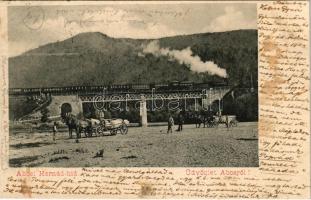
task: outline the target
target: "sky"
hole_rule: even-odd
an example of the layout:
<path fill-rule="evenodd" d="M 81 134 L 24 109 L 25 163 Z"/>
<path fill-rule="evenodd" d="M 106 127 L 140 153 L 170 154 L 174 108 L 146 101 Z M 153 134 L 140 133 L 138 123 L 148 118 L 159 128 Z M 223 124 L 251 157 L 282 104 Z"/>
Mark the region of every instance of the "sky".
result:
<path fill-rule="evenodd" d="M 83 6 L 34 6 L 30 7 L 24 6 L 10 6 L 8 12 L 9 52 L 10 56 L 16 56 L 26 51 L 52 42 L 61 41 L 83 32 L 101 32 L 111 37 L 120 38 L 158 38 L 179 35 L 210 32 L 219 32 L 243 29 L 257 29 L 257 11 L 256 4 L 244 3 L 236 3 L 232 4 L 224 3 L 200 3 L 173 3 L 165 4 L 161 3 L 149 4 L 114 4 Z"/>

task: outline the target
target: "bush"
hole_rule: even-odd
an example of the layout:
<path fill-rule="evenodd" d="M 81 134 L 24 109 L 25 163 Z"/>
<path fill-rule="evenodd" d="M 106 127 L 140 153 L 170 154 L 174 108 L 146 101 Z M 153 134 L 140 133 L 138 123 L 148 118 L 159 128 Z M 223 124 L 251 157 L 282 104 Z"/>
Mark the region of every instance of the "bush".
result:
<path fill-rule="evenodd" d="M 26 98 L 16 98 L 18 99 L 13 98 L 9 98 L 9 116 L 10 120 L 16 120 L 22 117 L 31 113 L 37 106 L 36 102 L 34 100 L 24 97 Z"/>
<path fill-rule="evenodd" d="M 245 94 L 239 97 L 235 100 L 235 110 L 237 117 L 238 121 L 258 121 L 258 98 L 257 93 L 253 94 L 251 93 L 247 93 L 249 94 Z"/>
<path fill-rule="evenodd" d="M 49 125 L 50 124 L 45 123 L 41 124 L 38 128 L 40 130 L 48 130 L 53 128 Z"/>

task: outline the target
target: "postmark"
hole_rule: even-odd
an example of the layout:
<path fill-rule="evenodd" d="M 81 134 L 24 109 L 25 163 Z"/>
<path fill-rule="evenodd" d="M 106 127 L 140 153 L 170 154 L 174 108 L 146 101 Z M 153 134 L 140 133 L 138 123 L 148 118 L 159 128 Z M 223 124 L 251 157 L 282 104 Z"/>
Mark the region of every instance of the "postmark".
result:
<path fill-rule="evenodd" d="M 27 10 L 26 14 L 23 19 L 23 22 L 26 27 L 32 30 L 38 30 L 43 26 L 45 18 L 45 14 L 43 8 L 39 6 L 35 6 L 37 7 L 29 7 Z"/>

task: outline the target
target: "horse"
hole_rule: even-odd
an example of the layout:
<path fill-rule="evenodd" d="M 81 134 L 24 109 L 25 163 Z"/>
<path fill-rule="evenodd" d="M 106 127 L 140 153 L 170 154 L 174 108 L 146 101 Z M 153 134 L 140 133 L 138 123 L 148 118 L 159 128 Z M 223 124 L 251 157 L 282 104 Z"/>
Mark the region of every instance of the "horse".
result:
<path fill-rule="evenodd" d="M 195 116 L 195 120 L 196 128 L 200 128 L 201 124 L 203 124 L 204 129 L 207 125 L 207 127 L 211 127 L 213 126 L 214 118 L 214 117 L 211 111 L 209 111 L 205 112 L 197 113 Z"/>
<path fill-rule="evenodd" d="M 195 118 L 194 116 L 195 120 L 195 122 L 196 128 L 200 128 L 200 127 L 203 122 L 205 128 L 204 117 L 200 114 L 195 114 Z"/>
<path fill-rule="evenodd" d="M 63 116 L 63 120 L 64 120 L 66 125 L 68 126 L 69 130 L 69 138 L 72 139 L 72 133 L 74 129 L 76 133 L 76 139 L 81 138 L 80 128 L 80 126 L 81 128 L 80 123 L 81 125 L 80 120 L 76 119 L 78 118 L 72 114 L 68 113 L 67 114 Z"/>

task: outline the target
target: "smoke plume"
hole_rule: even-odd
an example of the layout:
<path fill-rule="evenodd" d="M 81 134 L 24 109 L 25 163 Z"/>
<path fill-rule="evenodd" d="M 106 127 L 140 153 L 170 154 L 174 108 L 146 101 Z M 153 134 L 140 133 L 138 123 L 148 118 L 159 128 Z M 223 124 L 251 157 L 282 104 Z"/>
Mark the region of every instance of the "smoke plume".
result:
<path fill-rule="evenodd" d="M 193 53 L 190 48 L 190 47 L 180 50 L 171 50 L 167 48 L 160 48 L 159 42 L 156 39 L 145 46 L 143 50 L 143 53 L 150 53 L 156 56 L 167 56 L 171 59 L 173 59 L 177 61 L 181 64 L 185 64 L 189 66 L 192 71 L 199 72 L 207 72 L 212 75 L 218 75 L 218 76 L 226 78 L 227 76 L 226 70 L 219 67 L 215 63 L 211 61 L 207 61 L 205 62 L 201 61 L 200 57 L 196 55 L 193 55 Z"/>

